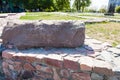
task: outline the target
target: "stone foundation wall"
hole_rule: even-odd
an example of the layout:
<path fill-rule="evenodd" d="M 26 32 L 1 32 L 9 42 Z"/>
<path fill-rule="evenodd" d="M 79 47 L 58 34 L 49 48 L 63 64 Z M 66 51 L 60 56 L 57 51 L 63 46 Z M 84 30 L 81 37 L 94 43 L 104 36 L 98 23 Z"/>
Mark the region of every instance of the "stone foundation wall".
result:
<path fill-rule="evenodd" d="M 4 50 L 2 54 L 3 60 L 2 67 L 3 65 L 3 70 L 6 76 L 6 80 L 120 80 L 119 74 L 118 76 L 115 72 L 114 73 L 111 66 L 109 63 L 86 56 L 78 56 L 79 54 L 76 56 L 75 55 L 73 56 L 71 55 L 67 56 L 64 54 L 53 54 L 55 53 L 49 54 L 36 54 L 38 53 L 30 54 L 27 53 L 27 54 L 19 52 L 17 52 L 9 50 Z"/>

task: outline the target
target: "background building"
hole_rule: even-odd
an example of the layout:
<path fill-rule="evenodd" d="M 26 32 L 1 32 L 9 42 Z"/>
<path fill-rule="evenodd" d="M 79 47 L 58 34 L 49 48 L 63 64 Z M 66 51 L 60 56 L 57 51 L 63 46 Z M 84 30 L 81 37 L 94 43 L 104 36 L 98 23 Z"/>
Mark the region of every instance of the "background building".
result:
<path fill-rule="evenodd" d="M 116 6 L 120 6 L 120 0 L 109 0 L 108 7 L 108 12 L 115 12 L 115 8 Z"/>

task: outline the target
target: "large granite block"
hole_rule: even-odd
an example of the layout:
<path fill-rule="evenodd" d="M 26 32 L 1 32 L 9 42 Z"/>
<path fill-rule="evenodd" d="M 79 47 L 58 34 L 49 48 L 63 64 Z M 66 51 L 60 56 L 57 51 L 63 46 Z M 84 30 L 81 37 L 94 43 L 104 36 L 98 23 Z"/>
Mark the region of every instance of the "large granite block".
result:
<path fill-rule="evenodd" d="M 85 26 L 83 22 L 79 21 L 66 21 L 62 20 L 58 21 L 52 20 L 42 20 L 40 21 L 19 21 L 13 22 L 15 21 L 8 22 L 4 29 L 1 37 L 3 40 L 3 44 L 5 45 L 9 44 L 13 44 L 15 46 L 19 49 L 33 48 L 43 47 L 76 47 L 80 46 L 84 44 L 85 34 Z"/>

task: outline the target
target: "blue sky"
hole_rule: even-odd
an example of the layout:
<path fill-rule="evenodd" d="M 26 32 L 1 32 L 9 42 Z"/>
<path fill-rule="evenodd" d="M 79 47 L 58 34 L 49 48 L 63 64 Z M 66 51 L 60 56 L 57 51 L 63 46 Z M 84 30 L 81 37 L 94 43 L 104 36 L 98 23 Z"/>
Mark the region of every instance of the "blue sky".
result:
<path fill-rule="evenodd" d="M 97 9 L 101 8 L 106 6 L 107 8 L 108 2 L 110 0 L 91 0 L 92 4 L 91 2 L 90 8 Z M 71 1 L 73 2 L 75 0 Z"/>

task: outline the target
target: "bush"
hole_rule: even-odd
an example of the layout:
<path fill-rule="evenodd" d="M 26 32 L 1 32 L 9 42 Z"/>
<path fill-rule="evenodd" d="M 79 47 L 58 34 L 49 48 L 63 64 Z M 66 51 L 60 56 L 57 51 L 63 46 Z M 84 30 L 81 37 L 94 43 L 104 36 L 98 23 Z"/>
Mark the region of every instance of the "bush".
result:
<path fill-rule="evenodd" d="M 88 12 L 94 12 L 92 13 L 98 12 L 94 9 L 89 9 Z"/>
<path fill-rule="evenodd" d="M 118 6 L 115 8 L 115 12 L 120 13 L 120 6 Z"/>
<path fill-rule="evenodd" d="M 98 11 L 101 13 L 106 13 L 108 11 L 106 9 L 102 8 Z"/>

